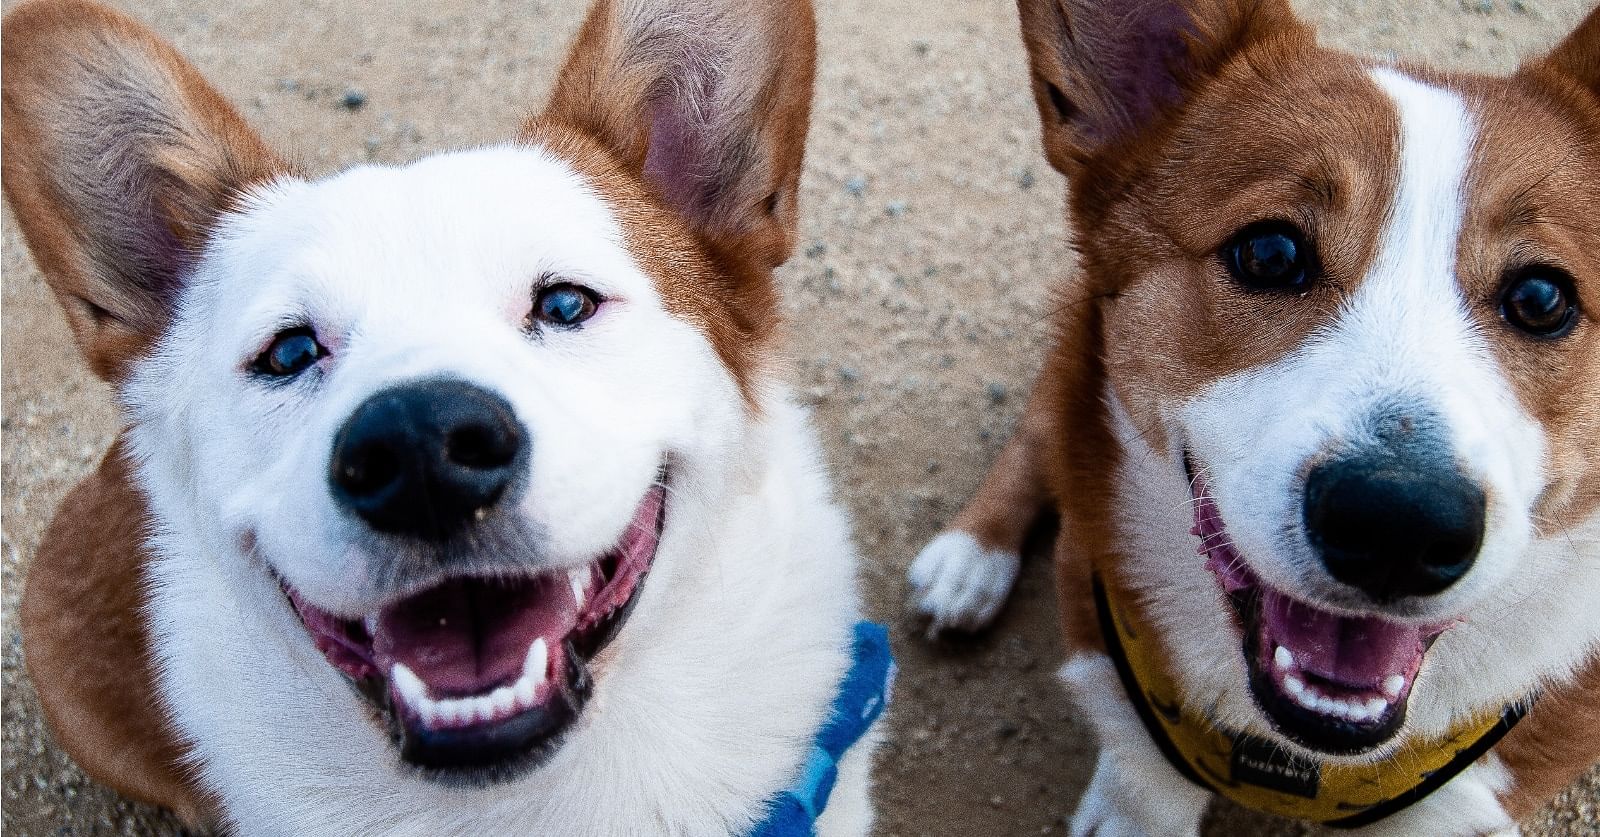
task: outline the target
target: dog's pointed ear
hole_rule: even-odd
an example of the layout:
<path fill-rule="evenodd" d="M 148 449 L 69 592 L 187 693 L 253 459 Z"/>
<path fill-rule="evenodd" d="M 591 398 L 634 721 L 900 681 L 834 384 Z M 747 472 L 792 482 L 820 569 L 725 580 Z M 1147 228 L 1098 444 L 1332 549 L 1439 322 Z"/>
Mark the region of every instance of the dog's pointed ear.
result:
<path fill-rule="evenodd" d="M 65 311 L 81 350 L 98 376 L 118 382 L 126 375 L 128 362 L 144 353 L 165 327 L 186 275 L 213 222 L 245 188 L 282 172 L 282 165 L 228 104 L 173 49 L 140 24 L 102 6 L 74 0 L 43 0 L 21 6 L 3 20 L 3 79 L 3 187 L 35 260 Z"/>
<path fill-rule="evenodd" d="M 814 16 L 808 0 L 597 0 L 580 32 L 539 122 L 560 123 L 579 130 L 608 149 L 625 168 L 640 176 L 660 199 L 683 216 L 693 230 L 720 248 L 734 248 L 768 271 L 785 260 L 793 248 L 797 224 L 797 195 L 810 108 L 815 57 Z"/>
<path fill-rule="evenodd" d="M 1591 11 L 1572 33 L 1547 55 L 1535 62 L 1538 67 L 1556 72 L 1578 83 L 1596 97 L 1600 97 L 1600 7 Z"/>
<path fill-rule="evenodd" d="M 1286 0 L 1018 0 L 1022 32 L 1029 56 L 1033 92 L 1042 119 L 1045 150 L 1052 166 L 1069 175 L 1102 149 L 1129 140 L 1181 106 L 1198 86 L 1246 47 L 1272 34 L 1288 31 L 1310 33 L 1295 18 Z"/>

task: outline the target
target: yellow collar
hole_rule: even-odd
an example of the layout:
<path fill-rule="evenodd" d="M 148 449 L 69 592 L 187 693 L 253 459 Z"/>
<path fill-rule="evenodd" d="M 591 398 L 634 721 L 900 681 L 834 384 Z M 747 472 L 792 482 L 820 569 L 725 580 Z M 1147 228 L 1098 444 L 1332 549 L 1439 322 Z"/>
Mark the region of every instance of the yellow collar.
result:
<path fill-rule="evenodd" d="M 1160 661 L 1160 651 L 1151 634 L 1135 628 L 1135 612 L 1110 599 L 1110 592 L 1096 573 L 1093 584 L 1097 612 L 1105 643 L 1131 700 L 1159 749 L 1180 773 L 1197 784 L 1246 807 L 1286 817 L 1313 821 L 1337 828 L 1354 828 L 1371 824 L 1427 796 L 1487 752 L 1526 712 L 1521 704 L 1508 705 L 1501 713 L 1461 724 L 1439 740 L 1410 742 L 1384 763 L 1360 765 L 1317 762 L 1289 752 L 1264 739 L 1218 728 L 1197 709 L 1183 705 L 1178 688 Z"/>

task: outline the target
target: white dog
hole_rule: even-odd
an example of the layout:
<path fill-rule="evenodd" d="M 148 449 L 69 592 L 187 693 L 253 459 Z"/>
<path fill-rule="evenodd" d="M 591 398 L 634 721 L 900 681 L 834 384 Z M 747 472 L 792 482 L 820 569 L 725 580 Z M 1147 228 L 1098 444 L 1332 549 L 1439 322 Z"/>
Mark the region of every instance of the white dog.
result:
<path fill-rule="evenodd" d="M 859 629 L 854 552 L 805 417 L 775 380 L 773 270 L 792 250 L 814 57 L 812 14 L 806 2 L 600 0 L 579 35 L 548 107 L 508 143 L 313 179 L 280 162 L 187 63 L 140 24 L 93 4 L 49 1 L 21 6 L 4 23 L 4 185 L 22 227 L 92 366 L 115 384 L 130 424 L 126 439 L 66 504 L 32 570 L 24 616 L 29 667 L 58 738 L 88 772 L 124 792 L 245 833 L 743 834 L 797 822 L 829 835 L 866 832 L 872 732 L 889 667 L 880 632 Z M 151 538 L 137 535 L 147 505 Z"/>

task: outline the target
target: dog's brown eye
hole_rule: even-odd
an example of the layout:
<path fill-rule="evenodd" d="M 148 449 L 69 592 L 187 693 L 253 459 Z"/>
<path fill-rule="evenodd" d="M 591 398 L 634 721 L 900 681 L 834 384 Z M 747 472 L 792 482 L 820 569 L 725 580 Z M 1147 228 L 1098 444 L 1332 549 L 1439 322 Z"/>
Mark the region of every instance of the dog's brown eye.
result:
<path fill-rule="evenodd" d="M 1502 296 L 1501 308 L 1502 316 L 1515 327 L 1532 335 L 1549 338 L 1560 337 L 1570 333 L 1577 318 L 1577 306 L 1572 280 L 1561 270 L 1546 266 L 1534 266 L 1520 271 L 1512 278 Z"/>
<path fill-rule="evenodd" d="M 327 350 L 318 342 L 313 331 L 307 327 L 297 327 L 279 332 L 266 349 L 256 358 L 251 369 L 258 374 L 278 378 L 290 377 L 298 374 L 315 363 L 327 354 Z"/>
<path fill-rule="evenodd" d="M 1311 247 L 1299 230 L 1285 222 L 1269 221 L 1250 225 L 1241 230 L 1224 246 L 1221 257 L 1234 278 L 1246 287 L 1255 290 L 1288 291 L 1300 292 L 1305 290 L 1313 278 L 1315 262 Z"/>
<path fill-rule="evenodd" d="M 546 286 L 538 292 L 530 318 L 534 321 L 569 327 L 575 326 L 592 317 L 598 308 L 599 300 L 593 292 L 583 287 L 568 283 Z"/>

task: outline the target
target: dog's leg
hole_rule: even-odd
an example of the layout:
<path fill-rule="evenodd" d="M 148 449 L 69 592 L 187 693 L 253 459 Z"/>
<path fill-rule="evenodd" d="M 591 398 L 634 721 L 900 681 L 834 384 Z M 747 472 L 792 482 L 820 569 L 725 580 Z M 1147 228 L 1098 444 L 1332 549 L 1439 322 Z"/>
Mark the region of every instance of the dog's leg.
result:
<path fill-rule="evenodd" d="M 908 572 L 913 609 L 930 620 L 930 634 L 944 630 L 975 631 L 987 626 L 1003 606 L 1019 573 L 1021 545 L 1047 497 L 1040 458 L 1051 420 L 1036 387 L 1013 437 L 1008 441 L 974 497 L 953 520 L 948 529 L 933 539 L 913 561 Z"/>
<path fill-rule="evenodd" d="M 881 718 L 866 735 L 847 751 L 839 763 L 836 781 L 826 808 L 816 823 L 816 832 L 819 837 L 862 837 L 870 833 L 875 813 L 871 797 L 871 771 L 874 754 L 882 737 L 882 723 Z"/>
<path fill-rule="evenodd" d="M 1095 773 L 1072 818 L 1070 832 L 1073 837 L 1190 837 L 1196 835 L 1211 794 L 1188 781 L 1163 758 L 1127 698 L 1111 659 L 1100 653 L 1080 653 L 1064 664 L 1060 674 L 1078 708 L 1092 726 L 1101 749 Z"/>

